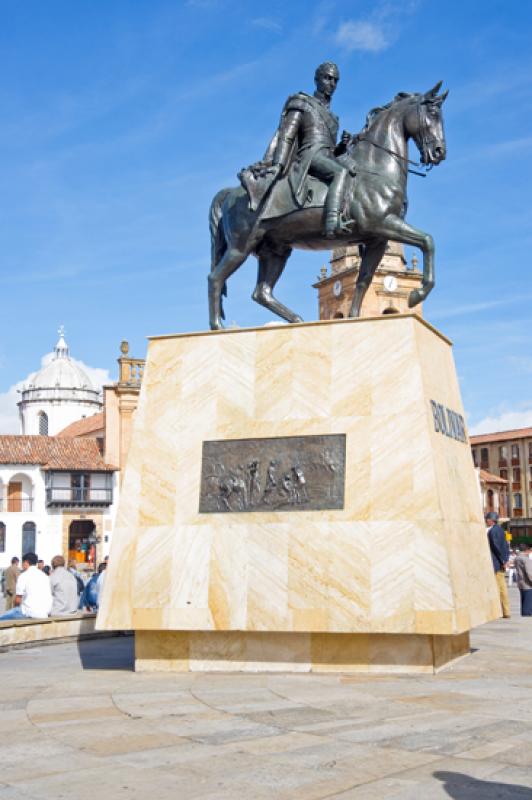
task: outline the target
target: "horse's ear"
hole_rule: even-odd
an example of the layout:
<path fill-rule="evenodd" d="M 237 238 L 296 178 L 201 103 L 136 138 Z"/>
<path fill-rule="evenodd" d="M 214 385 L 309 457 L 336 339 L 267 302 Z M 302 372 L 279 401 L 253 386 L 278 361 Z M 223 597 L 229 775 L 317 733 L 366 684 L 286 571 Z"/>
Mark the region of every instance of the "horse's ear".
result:
<path fill-rule="evenodd" d="M 447 89 L 437 98 L 436 102 L 441 106 L 446 99 L 449 93 L 449 90 Z"/>
<path fill-rule="evenodd" d="M 424 102 L 427 103 L 434 102 L 441 87 L 444 81 L 439 81 L 433 88 L 425 93 L 424 98 Z"/>

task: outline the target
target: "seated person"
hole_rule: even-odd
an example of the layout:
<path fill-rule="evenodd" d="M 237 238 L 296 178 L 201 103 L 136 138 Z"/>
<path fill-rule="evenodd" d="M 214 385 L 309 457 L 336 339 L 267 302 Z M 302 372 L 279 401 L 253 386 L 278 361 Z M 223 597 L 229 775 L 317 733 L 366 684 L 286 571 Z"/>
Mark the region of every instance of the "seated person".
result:
<path fill-rule="evenodd" d="M 50 578 L 50 585 L 52 593 L 53 602 L 52 607 L 52 616 L 57 616 L 73 614 L 77 612 L 79 603 L 78 586 L 75 576 L 65 568 L 65 560 L 62 555 L 57 555 L 52 560 L 52 572 Z"/>
<path fill-rule="evenodd" d="M 88 582 L 83 593 L 80 605 L 80 608 L 86 609 L 90 611 L 94 611 L 98 609 L 99 593 L 99 580 L 101 575 L 106 568 L 107 564 L 103 562 L 98 566 L 98 571 L 94 573 Z"/>
<path fill-rule="evenodd" d="M 0 621 L 24 618 L 35 618 L 40 619 L 48 617 L 52 608 L 52 596 L 49 578 L 42 571 L 37 568 L 38 557 L 35 553 L 29 552 L 22 557 L 22 567 L 23 571 L 19 576 L 16 584 L 14 606 L 11 610 L 0 616 Z"/>

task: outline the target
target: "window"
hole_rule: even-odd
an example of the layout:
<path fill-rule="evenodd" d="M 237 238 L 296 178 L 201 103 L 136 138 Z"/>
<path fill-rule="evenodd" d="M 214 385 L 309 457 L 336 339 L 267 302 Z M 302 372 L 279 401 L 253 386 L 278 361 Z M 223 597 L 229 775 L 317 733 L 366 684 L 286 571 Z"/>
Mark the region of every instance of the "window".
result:
<path fill-rule="evenodd" d="M 506 469 L 501 469 L 500 472 L 500 477 L 506 480 L 508 479 L 508 470 Z"/>
<path fill-rule="evenodd" d="M 528 445 L 528 451 L 529 459 L 532 459 L 532 442 L 529 442 Z"/>
<path fill-rule="evenodd" d="M 484 466 L 484 465 L 488 466 L 489 464 L 489 453 L 488 448 L 481 448 L 481 465 Z"/>
<path fill-rule="evenodd" d="M 89 500 L 90 486 L 90 473 L 73 473 L 71 476 L 71 482 L 72 500 L 75 502 L 85 502 Z"/>
<path fill-rule="evenodd" d="M 48 436 L 48 415 L 44 412 L 40 412 L 38 416 L 39 435 Z"/>
<path fill-rule="evenodd" d="M 514 509 L 519 510 L 523 509 L 522 508 L 522 497 L 521 493 L 515 493 L 513 496 L 513 503 Z"/>
<path fill-rule="evenodd" d="M 5 552 L 6 546 L 6 528 L 5 523 L 1 522 L 0 523 L 0 552 Z"/>
<path fill-rule="evenodd" d="M 494 510 L 494 494 L 493 490 L 489 489 L 487 492 L 487 499 L 486 497 L 487 505 L 487 511 L 490 512 Z"/>
<path fill-rule="evenodd" d="M 475 467 L 478 467 L 478 459 L 477 452 L 474 448 L 472 451 L 473 461 Z"/>
<path fill-rule="evenodd" d="M 519 457 L 519 448 L 517 444 L 513 444 L 511 447 L 511 455 L 512 459 L 518 459 Z"/>
<path fill-rule="evenodd" d="M 499 455 L 500 459 L 504 459 L 504 460 L 508 458 L 508 450 L 507 446 L 500 446 L 499 449 Z"/>
<path fill-rule="evenodd" d="M 34 522 L 25 522 L 22 528 L 22 555 L 29 552 L 35 552 L 36 548 L 36 526 Z"/>
<path fill-rule="evenodd" d="M 518 483 L 520 483 L 521 479 L 521 471 L 519 467 L 515 468 L 513 468 L 513 482 Z"/>

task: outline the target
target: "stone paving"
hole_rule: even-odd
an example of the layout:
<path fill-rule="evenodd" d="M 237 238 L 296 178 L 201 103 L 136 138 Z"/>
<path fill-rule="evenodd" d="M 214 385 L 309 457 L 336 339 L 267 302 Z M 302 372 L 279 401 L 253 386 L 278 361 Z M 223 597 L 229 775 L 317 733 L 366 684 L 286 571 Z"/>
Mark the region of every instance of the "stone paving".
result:
<path fill-rule="evenodd" d="M 532 618 L 518 617 L 516 589 L 511 589 L 514 617 L 485 626 L 472 635 L 473 654 L 437 676 L 372 676 L 322 675 L 134 674 L 131 636 L 48 646 L 0 654 L 1 747 L 0 752 L 0 800 L 40 800 L 44 798 L 79 800 L 134 798 L 225 800 L 372 800 L 394 798 L 398 800 L 499 800 L 532 798 Z"/>

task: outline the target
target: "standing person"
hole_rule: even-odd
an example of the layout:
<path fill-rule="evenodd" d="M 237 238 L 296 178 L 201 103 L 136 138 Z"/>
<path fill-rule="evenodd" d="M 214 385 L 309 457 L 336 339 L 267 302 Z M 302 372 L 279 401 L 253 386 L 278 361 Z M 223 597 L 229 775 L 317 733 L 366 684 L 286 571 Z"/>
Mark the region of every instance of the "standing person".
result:
<path fill-rule="evenodd" d="M 532 547 L 530 544 L 522 545 L 522 550 L 515 560 L 515 567 L 517 579 L 517 584 L 520 592 L 521 600 L 521 616 L 532 616 Z"/>
<path fill-rule="evenodd" d="M 19 566 L 20 562 L 19 557 L 13 557 L 11 560 L 11 565 L 5 570 L 4 575 L 5 585 L 4 583 L 5 609 L 7 611 L 11 610 L 14 606 L 16 583 L 21 571 Z"/>
<path fill-rule="evenodd" d="M 495 512 L 489 512 L 486 516 L 486 521 L 488 525 L 487 533 L 492 559 L 493 566 L 498 587 L 502 610 L 502 616 L 509 619 L 511 615 L 508 592 L 506 584 L 506 567 L 509 560 L 509 547 L 504 530 L 498 524 L 499 515 Z"/>
<path fill-rule="evenodd" d="M 79 604 L 78 586 L 75 576 L 65 568 L 65 559 L 60 554 L 52 559 L 52 567 L 53 571 L 50 577 L 50 585 L 53 599 L 52 610 L 52 616 L 57 616 L 73 614 L 77 612 Z"/>
<path fill-rule="evenodd" d="M 22 565 L 23 571 L 17 579 L 14 607 L 0 617 L 0 621 L 23 618 L 35 618 L 40 619 L 49 617 L 52 606 L 52 597 L 49 579 L 42 571 L 37 568 L 37 554 L 30 552 L 22 556 Z"/>

